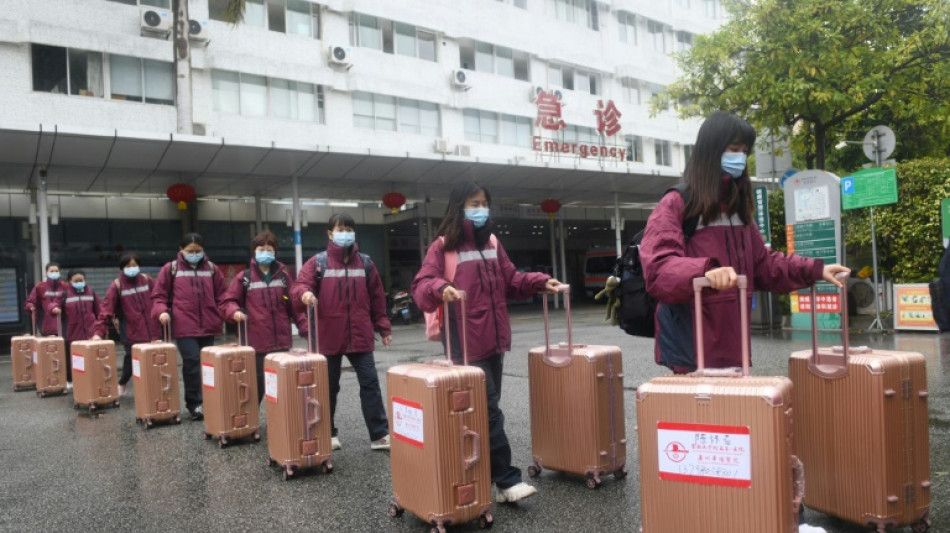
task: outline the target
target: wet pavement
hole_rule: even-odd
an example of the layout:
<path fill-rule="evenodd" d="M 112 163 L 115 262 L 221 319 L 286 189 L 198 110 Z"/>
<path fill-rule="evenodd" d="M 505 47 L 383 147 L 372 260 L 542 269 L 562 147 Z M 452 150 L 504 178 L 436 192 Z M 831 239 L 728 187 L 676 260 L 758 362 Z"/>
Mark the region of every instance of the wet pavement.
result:
<path fill-rule="evenodd" d="M 71 531 L 279 531 L 293 528 L 314 531 L 426 531 L 425 524 L 408 514 L 393 520 L 387 514 L 391 493 L 388 452 L 372 451 L 360 411 L 355 373 L 344 371 L 337 418 L 343 449 L 333 454 L 334 470 L 330 475 L 309 475 L 282 482 L 278 470 L 267 467 L 266 420 L 262 423 L 265 439 L 259 443 L 237 444 L 222 450 L 212 441 L 201 440 L 203 424 L 186 420 L 181 424 L 144 431 L 135 423 L 132 390 L 121 401 L 121 408 L 92 417 L 74 412 L 70 396 L 40 399 L 32 392 L 13 393 L 7 341 L 0 366 L 0 531 L 66 530 Z M 519 505 L 494 504 L 495 531 L 541 532 L 586 531 L 639 531 L 640 503 L 635 424 L 635 386 L 665 372 L 653 363 L 652 340 L 631 337 L 603 323 L 601 307 L 579 307 L 574 314 L 574 342 L 618 344 L 623 348 L 629 476 L 620 482 L 608 477 L 597 491 L 586 488 L 582 479 L 547 471 L 534 481 L 540 493 Z M 926 355 L 928 368 L 932 488 L 932 532 L 950 532 L 950 336 L 931 333 L 901 333 L 885 335 L 852 334 L 852 342 L 877 348 L 919 351 Z M 525 468 L 531 460 L 527 349 L 544 342 L 540 311 L 530 306 L 513 307 L 514 345 L 506 360 L 502 402 L 516 465 Z M 810 347 L 810 333 L 773 332 L 753 334 L 754 374 L 786 375 L 788 353 Z M 380 379 L 384 387 L 387 367 L 434 356 L 439 347 L 425 340 L 423 324 L 395 327 L 393 347 L 376 351 Z M 808 510 L 807 521 L 833 532 L 868 531 Z M 553 339 L 564 339 L 563 314 L 556 314 L 552 328 Z M 821 344 L 837 344 L 837 335 L 821 334 Z M 452 530 L 477 531 L 472 523 Z"/>

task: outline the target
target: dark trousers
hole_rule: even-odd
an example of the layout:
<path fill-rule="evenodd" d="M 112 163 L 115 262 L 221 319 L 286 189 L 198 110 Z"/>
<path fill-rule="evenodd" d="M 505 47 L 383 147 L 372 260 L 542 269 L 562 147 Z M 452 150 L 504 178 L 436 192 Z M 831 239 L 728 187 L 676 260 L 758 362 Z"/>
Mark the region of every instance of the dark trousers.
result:
<path fill-rule="evenodd" d="M 496 354 L 488 358 L 476 361 L 469 361 L 469 365 L 479 367 L 484 371 L 486 378 L 486 384 L 491 470 L 492 481 L 498 488 L 505 489 L 522 482 L 521 470 L 511 465 L 512 459 L 512 454 L 510 445 L 504 429 L 505 416 L 499 406 L 501 391 L 503 368 L 503 354 Z"/>
<path fill-rule="evenodd" d="M 267 354 L 265 353 L 255 353 L 256 365 L 256 372 L 258 405 L 260 406 L 265 393 L 264 384 L 264 360 Z"/>
<path fill-rule="evenodd" d="M 328 365 L 331 418 L 332 435 L 337 437 L 338 431 L 333 421 L 340 387 L 341 368 L 343 355 L 347 358 L 354 369 L 359 383 L 362 413 L 372 442 L 378 440 L 388 435 L 388 420 L 380 389 L 373 352 L 362 352 L 364 353 L 345 354 L 327 357 Z"/>
<path fill-rule="evenodd" d="M 182 372 L 185 391 L 185 402 L 187 409 L 193 410 L 202 404 L 202 382 L 200 358 L 200 352 L 202 348 L 213 345 L 214 336 L 181 338 L 176 340 L 182 361 Z"/>
<path fill-rule="evenodd" d="M 123 360 L 122 372 L 118 384 L 124 386 L 128 383 L 132 376 L 132 344 L 124 344 L 125 354 Z"/>
<path fill-rule="evenodd" d="M 68 342 L 65 342 L 65 354 L 66 372 L 67 382 L 70 383 L 72 382 L 72 356 L 71 347 L 72 341 Z"/>

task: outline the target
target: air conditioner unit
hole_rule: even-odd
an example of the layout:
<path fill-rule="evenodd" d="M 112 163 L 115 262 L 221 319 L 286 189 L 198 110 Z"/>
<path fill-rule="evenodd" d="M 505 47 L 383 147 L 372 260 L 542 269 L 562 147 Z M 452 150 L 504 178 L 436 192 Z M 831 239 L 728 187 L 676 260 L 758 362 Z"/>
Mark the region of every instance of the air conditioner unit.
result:
<path fill-rule="evenodd" d="M 449 143 L 447 139 L 436 139 L 434 142 L 434 151 L 438 153 L 449 153 L 452 151 L 449 147 Z"/>
<path fill-rule="evenodd" d="M 189 39 L 194 42 L 207 43 L 210 41 L 209 26 L 209 22 L 206 20 L 199 21 L 194 19 L 189 19 Z"/>
<path fill-rule="evenodd" d="M 542 93 L 545 92 L 543 87 L 538 86 L 534 86 L 530 88 L 529 98 L 531 102 L 536 102 Z"/>
<path fill-rule="evenodd" d="M 350 47 L 340 46 L 335 46 L 331 45 L 329 48 L 329 61 L 331 65 L 342 66 L 348 68 L 352 67 L 351 52 Z"/>
<path fill-rule="evenodd" d="M 213 136 L 213 132 L 211 128 L 208 124 L 194 122 L 193 125 L 193 134 L 197 136 L 206 136 L 211 137 Z"/>
<path fill-rule="evenodd" d="M 468 71 L 461 69 L 457 69 L 452 71 L 452 77 L 451 82 L 453 87 L 465 90 L 468 90 L 471 86 L 469 80 L 470 76 Z"/>
<path fill-rule="evenodd" d="M 867 278 L 850 278 L 848 282 L 848 295 L 849 307 L 853 308 L 855 314 L 862 315 L 871 315 L 875 314 L 875 297 L 873 283 L 871 279 Z"/>
<path fill-rule="evenodd" d="M 142 6 L 140 10 L 140 27 L 142 32 L 146 32 L 167 35 L 173 30 L 173 15 L 171 11 L 152 7 L 146 7 Z"/>
<path fill-rule="evenodd" d="M 469 157 L 473 154 L 472 153 L 471 146 L 467 145 L 457 145 L 455 149 L 455 155 Z"/>

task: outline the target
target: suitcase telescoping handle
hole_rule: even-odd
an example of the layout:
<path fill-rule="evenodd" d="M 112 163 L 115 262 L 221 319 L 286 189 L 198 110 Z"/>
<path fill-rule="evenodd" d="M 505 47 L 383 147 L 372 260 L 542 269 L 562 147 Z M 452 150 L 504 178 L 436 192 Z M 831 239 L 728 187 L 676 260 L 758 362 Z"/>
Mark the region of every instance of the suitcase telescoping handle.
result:
<path fill-rule="evenodd" d="M 693 279 L 694 299 L 694 333 L 697 369 L 692 375 L 699 377 L 736 377 L 740 376 L 735 371 L 728 369 L 705 369 L 705 360 L 701 294 L 703 288 L 711 287 L 711 283 L 707 277 L 698 277 Z M 749 376 L 750 356 L 747 290 L 747 277 L 740 274 L 737 278 L 737 283 L 739 290 L 741 332 L 742 376 Z"/>
<path fill-rule="evenodd" d="M 842 272 L 835 276 L 842 283 L 840 304 L 842 331 L 842 346 L 832 346 L 832 353 L 823 353 L 818 349 L 817 322 L 816 288 L 814 283 L 811 288 L 811 308 L 813 349 L 809 362 L 809 370 L 819 376 L 827 378 L 835 378 L 847 375 L 849 358 L 851 353 L 865 353 L 869 351 L 866 346 L 851 348 L 849 340 L 849 319 L 847 309 L 847 283 L 850 273 Z"/>
<path fill-rule="evenodd" d="M 171 329 L 170 320 L 165 323 L 161 324 L 162 328 L 162 341 L 165 343 L 171 343 L 172 341 Z"/>
<path fill-rule="evenodd" d="M 467 297 L 466 292 L 462 290 L 458 290 L 459 297 L 458 301 L 460 312 L 461 334 L 461 338 L 463 361 L 463 365 L 468 365 L 467 341 L 467 316 L 465 302 Z M 445 347 L 446 357 L 449 365 L 452 365 L 451 350 L 451 330 L 449 322 L 449 302 L 444 302 L 443 314 L 444 320 L 446 342 Z"/>
<path fill-rule="evenodd" d="M 307 322 L 308 326 L 307 345 L 307 352 L 315 354 L 319 353 L 317 341 L 318 332 L 317 331 L 317 322 L 318 320 L 316 308 L 317 303 L 316 301 L 311 305 L 307 305 Z"/>
<path fill-rule="evenodd" d="M 566 347 L 555 346 L 553 349 L 550 344 L 549 323 L 549 310 L 547 294 L 543 294 L 543 307 L 545 342 L 545 350 L 543 358 L 544 362 L 552 366 L 565 366 L 570 364 L 573 344 L 572 341 L 572 324 L 570 300 L 570 284 L 561 284 L 556 287 L 556 291 L 564 294 L 565 309 L 567 333 L 567 343 Z"/>
<path fill-rule="evenodd" d="M 34 307 L 31 311 L 32 334 L 35 337 L 37 333 L 36 320 L 36 311 Z"/>
<path fill-rule="evenodd" d="M 244 320 L 237 322 L 238 344 L 241 346 L 249 346 L 248 329 L 247 322 L 249 317 L 245 314 Z"/>

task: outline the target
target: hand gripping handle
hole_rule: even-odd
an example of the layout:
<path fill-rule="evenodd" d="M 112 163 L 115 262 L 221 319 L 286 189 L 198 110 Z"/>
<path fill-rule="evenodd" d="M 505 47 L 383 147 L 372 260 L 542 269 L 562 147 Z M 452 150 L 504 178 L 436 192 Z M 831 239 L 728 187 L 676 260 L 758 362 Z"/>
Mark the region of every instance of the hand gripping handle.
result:
<path fill-rule="evenodd" d="M 472 443 L 472 452 L 470 456 L 463 460 L 463 466 L 465 470 L 469 470 L 475 466 L 480 459 L 480 436 L 475 431 L 463 426 L 462 437 L 463 451 L 464 449 L 464 443 L 466 439 L 470 439 Z"/>
<path fill-rule="evenodd" d="M 734 371 L 721 369 L 705 370 L 705 362 L 701 290 L 712 285 L 707 277 L 698 277 L 693 279 L 693 287 L 695 296 L 694 303 L 694 332 L 697 369 L 692 375 L 696 376 L 719 377 L 735 377 L 739 376 Z M 747 279 L 746 275 L 740 275 L 736 277 L 739 290 L 741 334 L 742 368 L 742 376 L 748 376 L 750 364 L 750 346 L 748 316 Z"/>
<path fill-rule="evenodd" d="M 313 427 L 317 425 L 321 420 L 321 411 L 322 407 L 318 400 L 314 398 L 310 398 L 305 405 L 309 406 L 310 414 L 307 418 L 307 423 L 308 427 Z"/>
<path fill-rule="evenodd" d="M 550 345 L 549 324 L 549 310 L 547 294 L 543 294 L 543 306 L 545 341 L 545 350 L 543 358 L 545 363 L 552 366 L 561 367 L 568 365 L 571 361 L 572 349 L 572 322 L 570 300 L 570 284 L 561 284 L 556 287 L 557 292 L 564 293 L 565 310 L 567 326 L 567 348 L 556 347 L 552 349 Z"/>
<path fill-rule="evenodd" d="M 835 276 L 842 283 L 840 304 L 841 308 L 842 340 L 842 347 L 835 347 L 831 349 L 835 354 L 823 353 L 818 349 L 816 290 L 814 283 L 811 288 L 812 341 L 813 347 L 812 354 L 809 360 L 809 370 L 819 376 L 827 378 L 833 378 L 845 376 L 848 372 L 848 365 L 850 353 L 859 353 L 868 351 L 867 347 L 858 347 L 851 349 L 849 341 L 849 324 L 847 308 L 847 283 L 850 273 L 842 272 Z"/>

